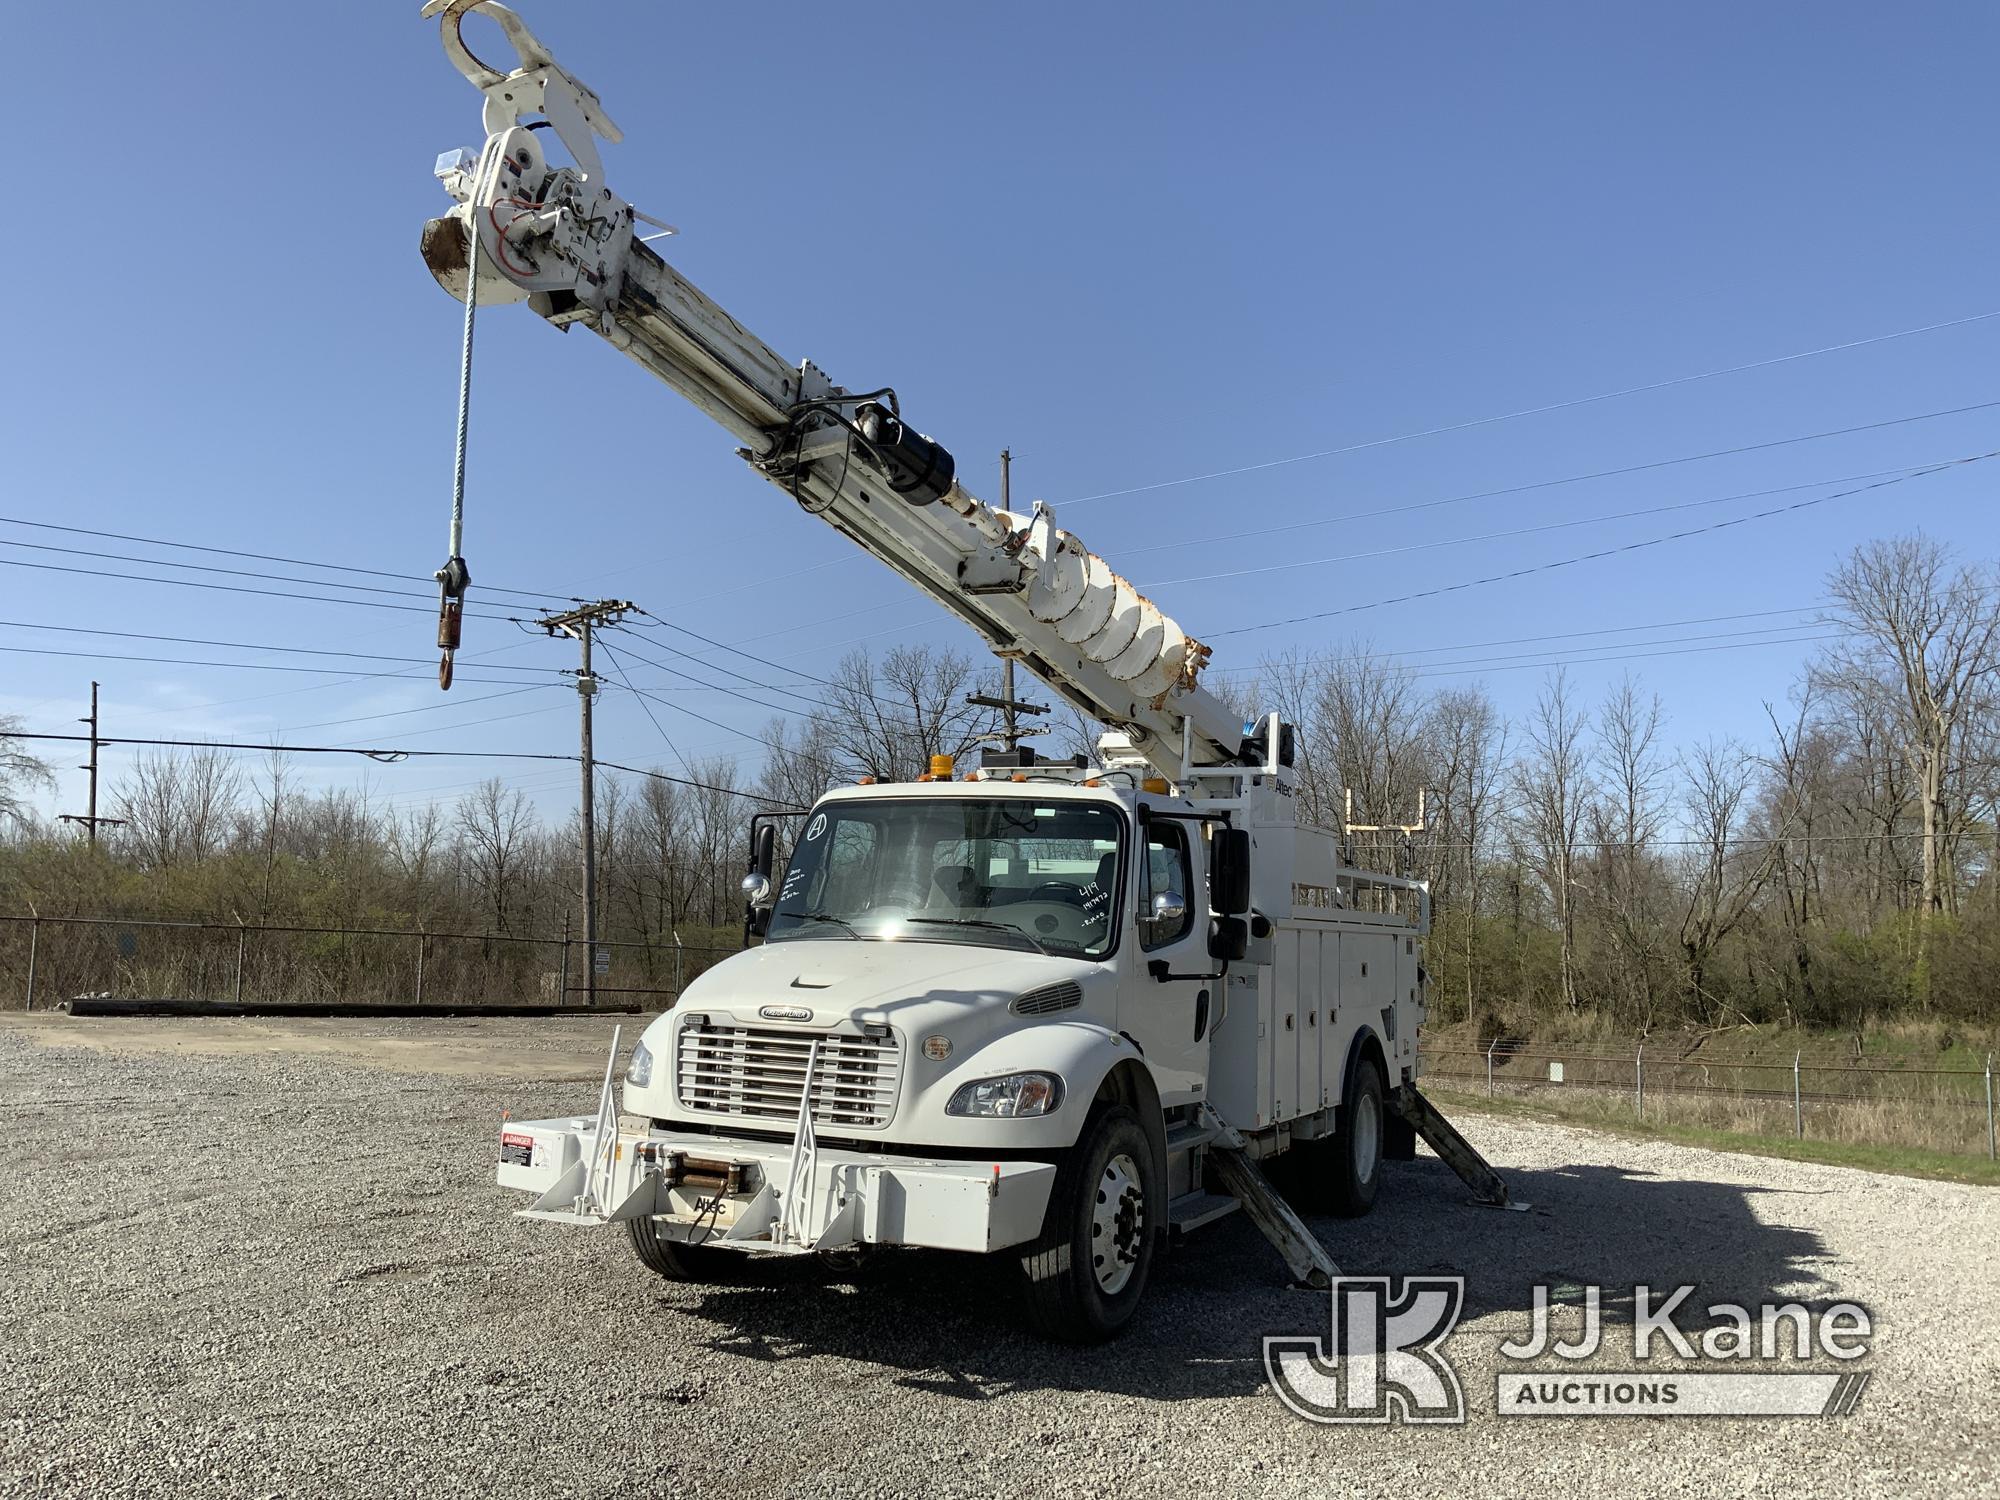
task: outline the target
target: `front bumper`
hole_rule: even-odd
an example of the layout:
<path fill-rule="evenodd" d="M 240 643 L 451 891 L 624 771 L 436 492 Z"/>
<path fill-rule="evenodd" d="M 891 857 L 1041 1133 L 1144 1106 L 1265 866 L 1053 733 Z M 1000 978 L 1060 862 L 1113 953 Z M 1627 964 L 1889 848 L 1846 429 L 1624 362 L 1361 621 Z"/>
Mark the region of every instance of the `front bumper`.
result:
<path fill-rule="evenodd" d="M 1041 1230 L 1056 1171 L 1052 1162 L 938 1160 L 663 1131 L 619 1129 L 613 1141 L 600 1141 L 596 1121 L 572 1118 L 506 1124 L 502 1131 L 498 1185 L 537 1195 L 520 1216 L 574 1224 L 602 1224 L 649 1217 L 663 1238 L 759 1253 L 794 1254 L 871 1244 L 988 1252 L 1027 1242 Z"/>

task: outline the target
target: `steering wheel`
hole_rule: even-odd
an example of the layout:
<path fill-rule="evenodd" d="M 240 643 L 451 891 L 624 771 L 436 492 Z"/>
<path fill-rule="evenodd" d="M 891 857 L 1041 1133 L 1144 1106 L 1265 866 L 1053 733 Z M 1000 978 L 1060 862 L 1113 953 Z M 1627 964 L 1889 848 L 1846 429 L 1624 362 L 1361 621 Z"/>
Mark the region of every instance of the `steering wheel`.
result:
<path fill-rule="evenodd" d="M 873 912 L 887 908 L 914 909 L 923 904 L 923 892 L 912 883 L 889 887 L 867 903 L 863 910 Z"/>
<path fill-rule="evenodd" d="M 1025 898 L 1029 901 L 1054 901 L 1082 908 L 1084 901 L 1082 889 L 1070 883 L 1058 881 L 1047 881 L 1032 887 Z"/>

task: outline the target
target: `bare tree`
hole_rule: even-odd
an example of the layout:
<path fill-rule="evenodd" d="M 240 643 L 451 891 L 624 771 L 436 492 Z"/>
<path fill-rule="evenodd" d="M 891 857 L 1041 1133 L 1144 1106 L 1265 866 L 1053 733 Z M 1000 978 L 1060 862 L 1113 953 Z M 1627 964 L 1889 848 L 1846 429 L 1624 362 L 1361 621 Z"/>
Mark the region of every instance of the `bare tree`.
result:
<path fill-rule="evenodd" d="M 455 811 L 463 864 L 468 878 L 481 895 L 494 931 L 507 934 L 533 826 L 526 794 L 511 789 L 498 777 L 489 779 L 460 798 Z"/>
<path fill-rule="evenodd" d="M 1573 1011 L 1581 1005 L 1575 982 L 1578 853 L 1582 823 L 1593 794 L 1585 748 L 1586 716 L 1571 694 L 1565 673 L 1559 669 L 1545 684 L 1527 724 L 1525 754 L 1515 767 L 1514 783 L 1526 862 L 1545 888 L 1553 905 L 1559 944 L 1559 981 L 1562 1003 Z"/>
<path fill-rule="evenodd" d="M 964 701 L 977 685 L 970 658 L 924 645 L 895 647 L 878 666 L 861 650 L 842 659 L 826 695 L 827 712 L 815 716 L 815 732 L 847 771 L 887 781 L 906 781 L 928 772 L 930 757 L 943 753 L 958 758 L 994 728 L 995 712 Z"/>
<path fill-rule="evenodd" d="M 1994 595 L 2000 584 L 1991 569 L 1953 568 L 1947 548 L 1919 534 L 1859 547 L 1828 582 L 1838 607 L 1834 616 L 1850 635 L 1829 652 L 1828 667 L 1839 690 L 1856 695 L 1884 690 L 1893 705 L 1898 747 L 1915 778 L 1921 838 L 1920 920 L 1925 924 L 1957 902 L 1949 877 L 1954 762 L 1973 717 L 1991 706 L 2000 665 L 2000 612 Z"/>
<path fill-rule="evenodd" d="M 1719 944 L 1742 924 L 1777 863 L 1783 847 L 1782 837 L 1771 837 L 1747 848 L 1739 837 L 1756 771 L 1752 757 L 1735 741 L 1710 739 L 1691 748 L 1680 758 L 1682 814 L 1691 836 L 1682 864 L 1684 902 L 1679 927 L 1679 941 L 1686 964 L 1688 985 L 1697 1004 L 1714 1004 L 1708 987 L 1709 969 Z"/>
<path fill-rule="evenodd" d="M 219 851 L 238 815 L 242 783 L 239 771 L 223 751 L 206 747 L 181 754 L 169 751 L 141 751 L 128 775 L 112 785 L 111 797 L 118 816 L 125 821 L 125 837 L 137 846 L 142 862 L 156 870 L 201 863 Z"/>
<path fill-rule="evenodd" d="M 37 788 L 54 786 L 54 775 L 45 761 L 29 753 L 16 737 L 21 731 L 21 720 L 14 716 L 0 716 L 0 821 L 19 822 L 26 818 L 25 792 Z"/>
<path fill-rule="evenodd" d="M 1663 712 L 1657 695 L 1644 696 L 1628 675 L 1610 694 L 1599 712 L 1594 744 L 1599 795 L 1591 807 L 1590 822 L 1596 847 L 1597 899 L 1604 912 L 1617 960 L 1617 981 L 1624 1007 L 1649 1027 L 1657 1010 L 1655 983 L 1662 929 L 1655 903 L 1651 847 L 1659 832 L 1662 815 L 1660 792 L 1666 769 L 1657 745 Z"/>

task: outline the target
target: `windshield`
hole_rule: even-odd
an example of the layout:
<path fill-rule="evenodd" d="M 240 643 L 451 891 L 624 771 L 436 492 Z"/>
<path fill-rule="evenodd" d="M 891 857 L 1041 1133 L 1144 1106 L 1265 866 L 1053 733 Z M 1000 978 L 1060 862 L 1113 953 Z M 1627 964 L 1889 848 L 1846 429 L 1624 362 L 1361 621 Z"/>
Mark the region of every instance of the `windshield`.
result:
<path fill-rule="evenodd" d="M 955 942 L 1096 958 L 1108 953 L 1116 937 L 1114 915 L 1123 822 L 1118 809 L 1102 803 L 1045 803 L 1023 798 L 926 798 L 838 801 L 814 810 L 802 830 L 779 890 L 766 938 L 772 941 L 808 936 Z"/>

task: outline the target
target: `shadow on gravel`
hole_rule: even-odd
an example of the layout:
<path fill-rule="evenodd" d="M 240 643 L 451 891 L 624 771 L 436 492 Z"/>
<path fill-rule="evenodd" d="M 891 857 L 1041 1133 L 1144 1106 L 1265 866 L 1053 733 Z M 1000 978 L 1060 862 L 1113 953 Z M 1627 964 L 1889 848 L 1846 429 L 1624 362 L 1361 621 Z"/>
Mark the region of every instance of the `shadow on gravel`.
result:
<path fill-rule="evenodd" d="M 1097 1391 L 1164 1400 L 1243 1395 L 1263 1387 L 1262 1337 L 1322 1333 L 1330 1312 L 1326 1295 L 1289 1288 L 1282 1262 L 1239 1214 L 1178 1244 L 1156 1268 L 1137 1322 L 1114 1345 L 1082 1349 L 1044 1344 L 1021 1327 L 1013 1265 L 1003 1259 L 885 1251 L 846 1275 L 814 1261 L 746 1261 L 730 1284 L 681 1289 L 656 1299 L 657 1316 L 711 1323 L 706 1349 L 769 1364 L 828 1354 L 898 1372 L 894 1384 L 970 1402 L 1035 1390 Z M 1461 1275 L 1467 1279 L 1466 1320 L 1505 1314 L 1495 1337 L 1526 1330 L 1533 1285 L 1548 1284 L 1559 1302 L 1586 1283 L 1601 1285 L 1606 1326 L 1629 1322 L 1634 1287 L 1697 1287 L 1676 1320 L 1692 1332 L 1708 1303 L 1796 1300 L 1817 1307 L 1831 1289 L 1809 1269 L 1825 1252 L 1814 1233 L 1760 1220 L 1751 1203 L 1774 1192 L 1733 1184 L 1670 1179 L 1603 1165 L 1506 1173 L 1523 1213 L 1476 1208 L 1444 1165 L 1427 1158 L 1387 1166 L 1381 1201 L 1365 1220 L 1313 1219 L 1312 1227 L 1348 1274 Z M 1767 1201 L 1765 1219 L 1783 1216 Z"/>

